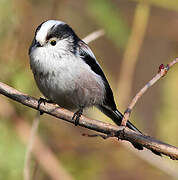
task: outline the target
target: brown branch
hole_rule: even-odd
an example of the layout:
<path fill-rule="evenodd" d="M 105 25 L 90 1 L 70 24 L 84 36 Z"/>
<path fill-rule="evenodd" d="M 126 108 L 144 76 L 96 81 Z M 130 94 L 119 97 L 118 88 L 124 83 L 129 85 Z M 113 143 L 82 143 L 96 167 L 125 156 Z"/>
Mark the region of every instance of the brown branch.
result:
<path fill-rule="evenodd" d="M 157 81 L 161 79 L 161 77 L 165 76 L 171 67 L 177 63 L 178 63 L 178 58 L 175 58 L 175 59 L 165 66 L 162 63 L 159 67 L 159 70 L 157 74 L 140 90 L 132 100 L 125 112 L 124 115 L 121 125 L 126 126 L 126 124 L 134 107 L 137 102 L 150 87 L 154 85 Z"/>
<path fill-rule="evenodd" d="M 102 133 L 107 134 L 112 134 L 119 139 L 124 140 L 126 140 L 133 143 L 139 144 L 147 148 L 148 149 L 157 151 L 164 155 L 168 156 L 172 159 L 177 159 L 178 161 L 178 148 L 154 139 L 154 138 L 140 134 L 138 134 L 135 132 L 129 129 L 122 126 L 117 126 L 107 123 L 96 120 L 90 119 L 83 116 L 81 116 L 79 123 L 80 126 Z M 18 91 L 15 89 L 1 82 L 0 83 L 0 93 L 20 103 L 37 110 L 38 104 L 38 99 L 35 98 Z M 47 103 L 39 105 L 41 106 L 39 110 L 43 112 L 51 115 L 74 124 L 76 120 L 72 120 L 73 114 L 73 112 L 71 112 L 65 109 L 61 108 L 56 105 L 48 103 Z"/>

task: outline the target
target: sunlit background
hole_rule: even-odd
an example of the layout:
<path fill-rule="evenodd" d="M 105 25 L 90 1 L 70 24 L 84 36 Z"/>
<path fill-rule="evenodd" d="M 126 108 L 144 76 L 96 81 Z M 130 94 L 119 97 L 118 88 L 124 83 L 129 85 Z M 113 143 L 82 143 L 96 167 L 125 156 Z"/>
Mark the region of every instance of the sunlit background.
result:
<path fill-rule="evenodd" d="M 149 0 L 145 1 L 133 0 L 38 0 L 0 0 L 0 81 L 1 81 L 23 92 L 35 97 L 39 98 L 41 95 L 35 84 L 29 64 L 28 49 L 32 40 L 36 27 L 42 22 L 48 19 L 57 19 L 67 22 L 75 31 L 82 38 L 95 31 L 101 29 L 105 30 L 105 35 L 90 43 L 90 46 L 104 70 L 114 92 L 115 99 L 121 112 L 124 112 L 128 104 L 141 87 L 147 83 L 157 72 L 160 64 L 167 64 L 177 56 L 178 52 L 178 1 L 174 0 Z M 68 180 L 68 179 L 87 180 L 116 180 L 120 179 L 125 180 L 144 180 L 155 179 L 157 180 L 178 179 L 178 174 L 173 170 L 178 169 L 177 163 L 167 158 L 163 157 L 161 161 L 153 158 L 150 152 L 142 157 L 138 156 L 144 152 L 134 153 L 129 150 L 134 148 L 130 145 L 126 146 L 114 139 L 103 140 L 99 138 L 91 138 L 83 137 L 82 133 L 93 133 L 93 132 L 56 119 L 48 115 L 41 116 L 38 134 L 38 141 L 35 146 L 34 153 L 31 162 L 31 173 L 32 179 L 45 180 L 55 179 Z M 177 130 L 178 128 L 178 67 L 176 64 L 168 74 L 152 87 L 148 91 L 140 100 L 136 106 L 131 116 L 131 121 L 143 132 L 163 141 L 173 145 L 178 146 Z M 18 180 L 23 179 L 24 164 L 25 154 L 31 126 L 37 112 L 0 95 L 0 180 Z M 111 123 L 112 122 L 94 108 L 84 114 L 93 118 L 106 121 Z"/>

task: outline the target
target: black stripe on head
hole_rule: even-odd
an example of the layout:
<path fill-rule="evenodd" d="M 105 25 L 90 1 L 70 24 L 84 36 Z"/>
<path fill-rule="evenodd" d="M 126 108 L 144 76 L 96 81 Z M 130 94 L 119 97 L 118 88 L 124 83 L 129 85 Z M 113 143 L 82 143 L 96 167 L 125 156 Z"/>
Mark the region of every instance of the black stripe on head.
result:
<path fill-rule="evenodd" d="M 60 25 L 55 26 L 57 25 L 52 26 L 48 32 L 46 39 L 46 41 L 47 41 L 52 38 L 56 38 L 60 40 L 67 38 L 71 37 L 69 38 L 71 39 L 67 42 L 69 43 L 73 44 L 72 45 L 70 49 L 70 51 L 74 53 L 75 55 L 76 51 L 77 45 L 80 40 L 78 37 L 69 25 L 65 24 L 58 24 Z"/>
<path fill-rule="evenodd" d="M 71 36 L 72 37 L 76 37 L 76 35 L 74 31 L 73 31 L 71 27 L 66 24 L 60 24 L 56 26 L 55 25 L 51 27 L 49 31 L 48 32 L 48 36 L 47 34 L 46 40 L 48 40 L 54 37 L 61 40 L 62 39 L 64 39 Z"/>

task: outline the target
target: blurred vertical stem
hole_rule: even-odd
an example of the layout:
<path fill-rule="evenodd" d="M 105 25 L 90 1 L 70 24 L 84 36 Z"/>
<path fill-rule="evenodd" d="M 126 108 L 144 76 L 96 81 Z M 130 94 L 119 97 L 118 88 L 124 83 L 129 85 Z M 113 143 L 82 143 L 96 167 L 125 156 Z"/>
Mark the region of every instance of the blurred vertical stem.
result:
<path fill-rule="evenodd" d="M 145 3 L 139 3 L 136 7 L 135 13 L 133 21 L 133 25 L 126 49 L 123 58 L 119 77 L 118 86 L 117 90 L 118 89 L 120 94 L 120 98 L 119 100 L 121 103 L 123 109 L 128 103 L 128 101 L 131 95 L 132 86 L 134 74 L 139 53 L 141 47 L 144 39 L 145 33 L 147 26 L 150 13 L 150 8 L 149 4 Z"/>
<path fill-rule="evenodd" d="M 27 148 L 27 150 L 25 156 L 24 171 L 24 180 L 30 180 L 31 178 L 30 176 L 31 172 L 30 174 L 31 159 L 33 148 L 33 144 L 34 146 L 35 139 L 37 132 L 40 120 L 40 115 L 38 111 L 34 120 L 33 119 L 33 123 L 32 125 L 30 137 L 29 142 Z"/>

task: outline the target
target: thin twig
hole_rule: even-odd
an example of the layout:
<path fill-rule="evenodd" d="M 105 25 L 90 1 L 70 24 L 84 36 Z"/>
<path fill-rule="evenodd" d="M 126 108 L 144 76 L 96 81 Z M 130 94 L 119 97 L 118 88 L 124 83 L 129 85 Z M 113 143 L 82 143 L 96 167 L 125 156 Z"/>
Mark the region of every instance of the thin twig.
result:
<path fill-rule="evenodd" d="M 88 35 L 84 38 L 83 39 L 84 42 L 88 44 L 89 43 L 90 43 L 95 40 L 99 38 L 104 35 L 104 31 L 105 30 L 102 29 L 98 30 Z"/>
<path fill-rule="evenodd" d="M 134 62 L 130 64 L 130 61 L 129 62 L 129 67 L 133 70 L 131 70 L 133 73 L 136 66 L 136 61 L 138 58 L 139 50 L 141 47 L 145 34 L 145 32 L 147 25 L 150 10 L 150 7 L 148 7 L 141 8 L 143 7 L 138 6 L 136 10 L 136 14 L 134 18 L 132 34 L 130 38 L 128 48 L 125 54 L 126 55 L 127 54 L 123 63 L 125 68 L 122 69 L 128 69 L 127 56 L 129 60 L 130 60 L 130 56 L 131 56 L 133 60 L 133 55 L 131 51 L 131 55 L 129 56 L 129 50 L 133 50 L 133 46 L 137 51 L 135 53 Z M 166 161 L 168 159 L 164 159 L 153 154 L 146 150 L 141 153 L 138 153 L 138 150 L 135 149 L 130 146 L 129 142 L 125 141 L 122 145 L 137 156 L 138 157 L 157 168 L 168 175 L 176 179 L 178 178 L 177 166 L 172 164 L 172 165 Z M 132 77 L 132 75 L 128 76 L 128 73 L 126 77 L 125 74 L 128 71 L 124 71 L 121 73 L 124 78 L 120 78 L 120 80 L 124 81 L 125 76 L 129 81 L 126 81 L 128 85 L 129 82 L 131 83 Z M 85 136 L 92 137 L 96 137 L 98 136 L 104 138 L 102 139 L 106 139 L 111 136 L 108 135 L 98 134 L 87 135 L 89 134 L 82 134 Z M 128 94 L 126 98 L 124 99 L 125 101 L 121 103 L 123 104 L 125 103 L 129 100 L 127 100 L 130 95 Z M 127 88 L 131 88 L 131 84 L 127 86 Z M 119 84 L 124 84 L 123 82 Z M 141 18 L 141 23 L 140 20 L 140 16 Z M 144 12 L 144 16 L 143 14 L 142 12 Z M 139 28 L 139 32 L 138 34 L 138 30 Z M 142 14 L 142 16 L 139 15 Z M 127 91 L 130 92 L 130 90 Z M 146 8 L 146 12 L 145 9 L 145 8 Z"/>
<path fill-rule="evenodd" d="M 35 139 L 37 132 L 39 124 L 40 119 L 40 115 L 38 111 L 37 114 L 34 120 L 33 121 L 33 122 L 30 135 L 29 140 L 29 141 L 26 152 L 25 156 L 24 169 L 24 180 L 28 180 L 32 179 L 30 177 L 30 167 L 31 157 L 32 153 L 35 140 Z"/>
<path fill-rule="evenodd" d="M 127 128 L 123 128 L 123 126 L 116 126 L 100 121 L 87 118 L 81 115 L 79 123 L 80 126 L 106 134 L 110 134 L 114 133 L 117 138 L 122 140 L 126 140 L 134 144 L 138 144 L 148 149 L 153 150 L 170 157 L 170 158 L 174 159 L 178 159 L 178 148 L 167 144 L 145 135 L 139 134 Z M 0 83 L 0 93 L 18 102 L 34 109 L 38 110 L 38 99 L 35 98 L 18 91 L 15 89 L 1 82 Z M 73 116 L 73 112 L 67 110 L 59 107 L 59 106 L 53 104 L 47 103 L 41 104 L 39 110 L 43 112 L 68 122 L 75 124 L 75 120 L 72 119 Z"/>
<path fill-rule="evenodd" d="M 125 112 L 124 115 L 123 119 L 121 124 L 124 126 L 125 126 L 135 105 L 137 102 L 149 88 L 155 84 L 160 78 L 166 75 L 170 68 L 178 62 L 178 58 L 175 58 L 174 60 L 169 63 L 169 64 L 165 66 L 162 63 L 159 67 L 159 70 L 157 74 L 140 90 L 132 100 Z"/>

